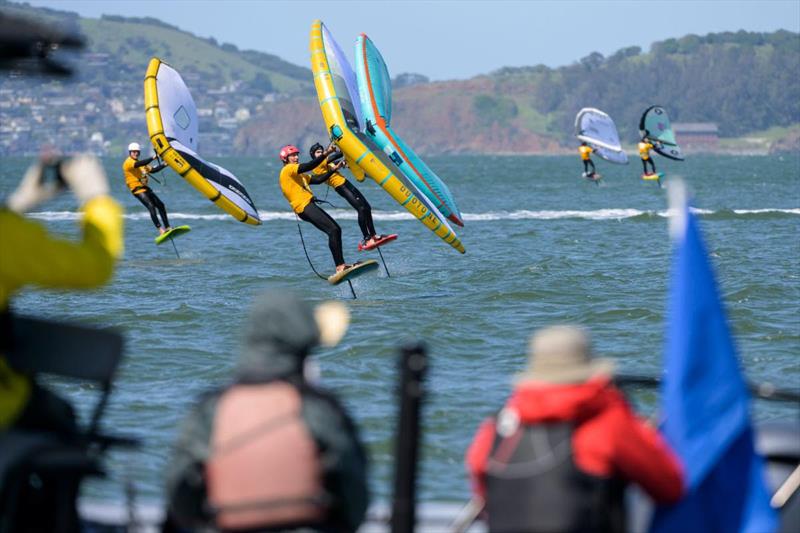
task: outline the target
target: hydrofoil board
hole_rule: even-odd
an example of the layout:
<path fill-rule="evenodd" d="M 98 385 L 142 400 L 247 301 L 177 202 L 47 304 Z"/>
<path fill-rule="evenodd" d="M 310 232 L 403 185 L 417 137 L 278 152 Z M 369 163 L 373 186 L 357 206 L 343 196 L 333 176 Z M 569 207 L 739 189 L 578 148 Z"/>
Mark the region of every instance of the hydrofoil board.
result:
<path fill-rule="evenodd" d="M 159 245 L 169 238 L 173 238 L 183 234 L 187 233 L 191 230 L 190 226 L 186 225 L 174 227 L 169 230 L 158 236 L 154 239 L 156 244 Z"/>
<path fill-rule="evenodd" d="M 339 272 L 328 277 L 328 281 L 333 285 L 336 285 L 346 280 L 351 279 L 367 272 L 377 269 L 379 265 L 376 260 L 367 260 L 362 262 L 358 262 L 340 272 Z"/>
<path fill-rule="evenodd" d="M 374 249 L 397 239 L 398 235 L 396 234 L 390 234 L 388 235 L 384 235 L 373 244 L 371 245 L 365 245 L 360 242 L 358 246 L 358 251 L 366 251 Z"/>

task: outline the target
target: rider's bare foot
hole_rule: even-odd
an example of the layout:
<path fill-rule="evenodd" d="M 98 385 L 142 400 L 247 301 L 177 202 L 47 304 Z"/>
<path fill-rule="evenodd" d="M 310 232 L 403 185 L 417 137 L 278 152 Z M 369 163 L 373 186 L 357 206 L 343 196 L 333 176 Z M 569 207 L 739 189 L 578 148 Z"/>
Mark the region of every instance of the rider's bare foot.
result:
<path fill-rule="evenodd" d="M 167 231 L 167 230 L 161 227 L 159 227 L 158 230 L 159 230 L 159 234 L 162 235 Z"/>
<path fill-rule="evenodd" d="M 371 237 L 366 241 L 365 242 L 365 246 L 370 247 L 370 246 L 374 246 L 377 242 L 384 238 L 384 236 L 379 234 L 376 234 Z"/>

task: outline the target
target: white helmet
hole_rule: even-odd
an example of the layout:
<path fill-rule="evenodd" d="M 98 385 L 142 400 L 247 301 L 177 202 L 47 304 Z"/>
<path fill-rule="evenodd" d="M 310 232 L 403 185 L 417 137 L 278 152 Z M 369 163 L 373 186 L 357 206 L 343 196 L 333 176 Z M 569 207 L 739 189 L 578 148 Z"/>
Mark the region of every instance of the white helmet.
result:
<path fill-rule="evenodd" d="M 139 144 L 140 143 L 133 142 L 128 145 L 128 150 L 129 152 L 133 151 L 137 151 L 141 152 L 141 148 Z"/>

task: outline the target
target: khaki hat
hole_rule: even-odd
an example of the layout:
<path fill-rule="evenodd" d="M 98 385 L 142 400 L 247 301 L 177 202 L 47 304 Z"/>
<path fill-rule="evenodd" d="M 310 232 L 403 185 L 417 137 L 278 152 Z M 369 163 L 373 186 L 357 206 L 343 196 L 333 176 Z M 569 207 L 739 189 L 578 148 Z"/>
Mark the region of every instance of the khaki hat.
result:
<path fill-rule="evenodd" d="M 530 338 L 528 357 L 528 367 L 521 373 L 517 374 L 515 381 L 518 383 L 524 381 L 537 381 L 553 383 L 579 383 L 600 375 L 613 376 L 614 363 L 610 359 L 594 359 L 589 337 L 586 331 L 577 326 L 551 326 L 538 331 Z"/>
<path fill-rule="evenodd" d="M 314 309 L 314 315 L 320 334 L 319 342 L 322 346 L 333 347 L 339 343 L 348 329 L 350 318 L 350 314 L 347 306 L 340 302 L 336 301 L 327 301 L 317 305 Z"/>

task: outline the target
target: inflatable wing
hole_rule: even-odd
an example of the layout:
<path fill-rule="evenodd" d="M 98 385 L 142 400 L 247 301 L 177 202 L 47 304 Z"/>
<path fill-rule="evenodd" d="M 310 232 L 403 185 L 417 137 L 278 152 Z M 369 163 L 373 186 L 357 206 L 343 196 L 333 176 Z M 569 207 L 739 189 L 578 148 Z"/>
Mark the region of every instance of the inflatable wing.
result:
<path fill-rule="evenodd" d="M 362 34 L 356 40 L 356 76 L 361 109 L 365 121 L 361 127 L 392 160 L 405 175 L 435 206 L 440 212 L 457 225 L 463 226 L 462 216 L 449 189 L 443 182 L 391 128 L 391 80 L 383 58 L 373 43 L 366 35 Z"/>
<path fill-rule="evenodd" d="M 671 159 L 682 161 L 684 158 L 680 148 L 677 143 L 668 115 L 663 107 L 654 105 L 645 110 L 640 120 L 639 128 L 641 135 L 653 141 L 654 150 L 661 155 Z"/>
<path fill-rule="evenodd" d="M 326 128 L 349 162 L 357 167 L 351 169 L 364 174 L 376 181 L 394 200 L 408 211 L 439 237 L 461 253 L 465 252 L 464 246 L 445 218 L 400 170 L 394 162 L 370 139 L 360 131 L 360 116 L 353 72 L 346 58 L 328 30 L 320 21 L 316 20 L 312 25 L 310 36 L 311 63 L 315 86 Z"/>
<path fill-rule="evenodd" d="M 628 164 L 627 154 L 623 151 L 616 126 L 612 119 L 606 113 L 594 108 L 583 108 L 578 112 L 575 122 L 575 134 L 577 138 L 592 146 L 600 157 L 614 163 L 623 164 Z"/>
<path fill-rule="evenodd" d="M 144 83 L 144 98 L 146 118 L 149 135 L 157 155 L 175 171 L 220 208 L 241 222 L 254 225 L 262 224 L 254 204 L 241 182 L 230 171 L 203 159 L 196 153 L 199 133 L 196 106 L 186 85 L 176 70 L 156 58 L 152 58 L 148 66 Z"/>

